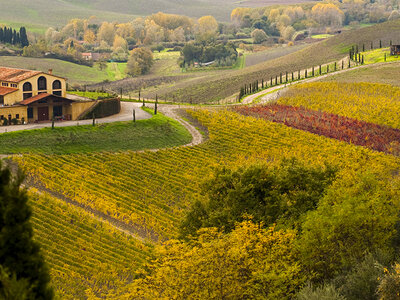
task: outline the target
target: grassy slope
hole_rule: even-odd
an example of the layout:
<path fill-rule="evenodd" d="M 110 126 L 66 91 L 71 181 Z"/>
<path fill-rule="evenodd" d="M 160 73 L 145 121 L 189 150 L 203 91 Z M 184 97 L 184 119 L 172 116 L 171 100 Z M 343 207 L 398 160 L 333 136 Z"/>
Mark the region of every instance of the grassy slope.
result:
<path fill-rule="evenodd" d="M 383 83 L 392 85 L 396 86 L 400 86 L 400 82 L 398 79 L 400 76 L 400 62 L 394 62 L 390 63 L 376 65 L 372 65 L 365 68 L 355 70 L 332 76 L 325 78 L 320 81 L 327 81 L 350 82 L 362 82 Z"/>
<path fill-rule="evenodd" d="M 190 142 L 191 136 L 189 132 L 177 122 L 159 114 L 148 120 L 142 120 L 135 122 L 121 122 L 98 125 L 94 127 L 90 125 L 69 127 L 62 127 L 53 129 L 49 128 L 25 131 L 5 133 L 0 135 L 0 153 L 6 154 L 13 153 L 44 153 L 51 154 L 84 153 L 98 151 L 110 151 L 139 150 L 172 147 L 182 145 Z"/>
<path fill-rule="evenodd" d="M 4 0 L 0 0 L 0 7 L 3 7 L 0 11 L 0 23 L 22 23 L 31 27 L 45 28 L 51 26 L 61 27 L 69 20 L 73 18 L 87 18 L 91 16 L 96 16 L 100 20 L 115 21 L 117 20 L 123 22 L 132 20 L 135 16 L 128 14 L 122 10 L 117 13 L 105 10 L 99 10 L 83 4 L 74 3 L 69 3 L 72 1 L 54 0 L 36 0 L 32 1 L 14 0 L 11 6 L 9 1 Z M 117 6 L 113 1 L 113 6 Z"/>
<path fill-rule="evenodd" d="M 188 0 L 184 1 L 178 0 L 118 0 L 114 1 L 102 0 L 36 0 L 32 1 L 14 0 L 10 6 L 10 1 L 0 0 L 0 23 L 15 24 L 23 24 L 38 31 L 43 31 L 46 27 L 51 26 L 59 27 L 64 25 L 69 19 L 76 18 L 88 18 L 95 15 L 99 21 L 112 21 L 127 22 L 140 15 L 147 15 L 161 11 L 163 12 L 187 15 L 193 17 L 198 17 L 206 15 L 213 15 L 221 21 L 229 21 L 231 11 L 239 4 L 234 0 Z M 274 4 L 274 1 L 267 1 L 262 5 Z M 260 6 L 255 3 L 249 3 L 248 6 Z M 294 2 L 305 2 L 300 0 Z"/>
<path fill-rule="evenodd" d="M 184 83 L 178 84 L 171 89 L 161 90 L 157 92 L 160 94 L 168 93 L 168 97 L 174 97 L 179 100 L 184 101 L 191 99 L 198 102 L 202 102 L 213 101 L 231 96 L 239 91 L 240 86 L 257 80 L 266 79 L 276 76 L 287 71 L 289 72 L 340 59 L 347 55 L 349 46 L 357 43 L 361 45 L 363 43 L 368 44 L 371 40 L 375 41 L 375 45 L 380 39 L 386 43 L 392 39 L 394 44 L 400 42 L 399 38 L 400 34 L 400 20 L 380 24 L 373 26 L 346 32 L 336 36 L 309 46 L 297 52 L 263 63 L 242 70 L 234 71 L 227 71 L 211 77 L 193 82 L 189 85 Z"/>
<path fill-rule="evenodd" d="M 88 84 L 100 82 L 106 80 L 114 81 L 115 80 L 123 79 L 125 76 L 126 63 L 108 63 L 107 67 L 104 71 L 100 71 L 97 67 L 90 67 L 55 59 L 22 57 L 18 56 L 0 56 L 0 65 L 3 66 L 21 68 L 27 68 L 46 72 L 50 69 L 53 69 L 54 74 L 67 78 L 69 84 L 79 83 L 80 84 Z"/>
<path fill-rule="evenodd" d="M 54 74 L 57 75 L 68 78 L 68 81 L 70 84 L 79 82 L 80 83 L 92 83 L 102 81 L 110 78 L 109 77 L 106 71 L 102 72 L 98 69 L 94 67 L 90 67 L 76 64 L 70 62 L 54 59 L 35 58 L 11 56 L 12 57 L 4 56 L 0 56 L 0 65 L 10 67 L 22 68 L 26 68 L 43 71 L 47 72 L 48 69 L 53 69 Z"/>

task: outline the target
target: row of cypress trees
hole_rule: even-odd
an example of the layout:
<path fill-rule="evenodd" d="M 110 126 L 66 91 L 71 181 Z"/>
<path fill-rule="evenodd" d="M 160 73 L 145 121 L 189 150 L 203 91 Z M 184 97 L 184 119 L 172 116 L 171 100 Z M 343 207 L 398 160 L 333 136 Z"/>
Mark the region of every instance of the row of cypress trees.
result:
<path fill-rule="evenodd" d="M 0 43 L 6 43 L 14 45 L 20 45 L 24 47 L 29 45 L 29 43 L 25 27 L 21 27 L 18 31 L 10 27 L 9 28 L 5 26 L 6 27 L 0 28 Z"/>

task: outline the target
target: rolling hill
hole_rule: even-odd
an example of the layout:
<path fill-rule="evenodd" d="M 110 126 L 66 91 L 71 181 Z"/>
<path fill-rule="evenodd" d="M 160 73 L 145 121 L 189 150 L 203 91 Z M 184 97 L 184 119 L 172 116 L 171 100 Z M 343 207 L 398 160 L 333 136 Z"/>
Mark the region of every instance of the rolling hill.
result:
<path fill-rule="evenodd" d="M 144 16 L 161 11 L 161 12 L 186 15 L 192 17 L 198 17 L 206 15 L 212 15 L 221 21 L 228 21 L 233 8 L 240 6 L 247 6 L 252 7 L 273 5 L 278 4 L 276 0 L 251 1 L 221 0 L 133 0 L 118 0 L 114 1 L 100 0 L 38 0 L 32 1 L 14 0 L 12 5 L 9 5 L 9 1 L 4 0 L 0 0 L 0 23 L 12 24 L 16 26 L 23 25 L 34 28 L 45 28 L 49 26 L 63 26 L 69 19 L 76 18 L 87 18 L 91 16 L 96 16 L 99 21 L 117 21 L 122 22 L 131 20 L 138 16 Z M 291 4 L 305 2 L 305 0 L 285 0 L 278 3 L 281 4 Z"/>
<path fill-rule="evenodd" d="M 199 78 L 198 80 L 189 82 L 184 81 L 177 84 L 172 87 L 165 87 L 149 93 L 144 93 L 144 97 L 154 97 L 155 93 L 169 97 L 179 101 L 188 101 L 190 98 L 193 102 L 203 103 L 209 101 L 216 101 L 220 99 L 224 99 L 238 93 L 241 86 L 261 79 L 268 80 L 272 77 L 278 76 L 282 73 L 289 72 L 296 72 L 299 70 L 326 63 L 340 60 L 348 55 L 348 49 L 353 45 L 358 44 L 361 48 L 363 43 L 368 49 L 372 40 L 376 48 L 381 40 L 384 46 L 389 44 L 390 39 L 395 44 L 400 42 L 400 20 L 395 20 L 364 28 L 344 32 L 331 38 L 325 40 L 311 45 L 296 52 L 246 68 L 239 70 L 222 72 L 212 77 Z"/>

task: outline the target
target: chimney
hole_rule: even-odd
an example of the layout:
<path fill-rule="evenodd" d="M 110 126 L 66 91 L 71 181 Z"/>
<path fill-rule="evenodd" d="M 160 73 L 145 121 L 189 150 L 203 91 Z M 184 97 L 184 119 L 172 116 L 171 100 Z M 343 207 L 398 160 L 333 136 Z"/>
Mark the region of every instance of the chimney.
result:
<path fill-rule="evenodd" d="M 49 69 L 48 72 L 48 74 L 52 75 L 53 71 L 53 69 Z"/>

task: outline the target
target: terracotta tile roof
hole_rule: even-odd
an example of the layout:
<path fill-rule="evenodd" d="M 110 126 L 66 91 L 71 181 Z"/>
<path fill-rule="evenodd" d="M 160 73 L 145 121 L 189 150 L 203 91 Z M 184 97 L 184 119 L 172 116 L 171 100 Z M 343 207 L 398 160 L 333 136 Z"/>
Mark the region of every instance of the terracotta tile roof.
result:
<path fill-rule="evenodd" d="M 46 93 L 42 93 L 30 98 L 28 98 L 19 103 L 21 105 L 28 105 L 37 101 L 45 99 L 49 97 L 58 98 L 58 99 L 67 100 L 71 102 L 74 102 L 74 100 L 69 99 L 55 95 Z"/>
<path fill-rule="evenodd" d="M 44 72 L 37 71 L 20 69 L 4 67 L 0 67 L 0 81 L 19 82 L 39 74 L 41 74 Z"/>
<path fill-rule="evenodd" d="M 1 87 L 0 85 L 0 96 L 4 96 L 8 94 L 12 93 L 16 91 L 18 91 L 18 89 L 17 88 Z"/>
<path fill-rule="evenodd" d="M 51 96 L 50 94 L 46 93 L 42 93 L 30 98 L 28 98 L 19 103 L 19 104 L 23 105 L 27 105 L 37 101 L 40 100 L 41 100 L 50 96 Z"/>

